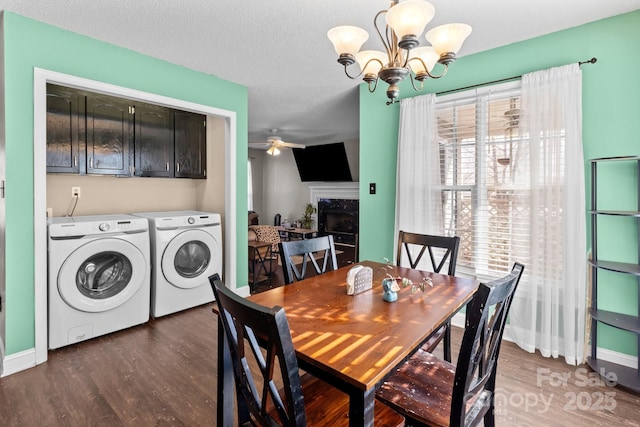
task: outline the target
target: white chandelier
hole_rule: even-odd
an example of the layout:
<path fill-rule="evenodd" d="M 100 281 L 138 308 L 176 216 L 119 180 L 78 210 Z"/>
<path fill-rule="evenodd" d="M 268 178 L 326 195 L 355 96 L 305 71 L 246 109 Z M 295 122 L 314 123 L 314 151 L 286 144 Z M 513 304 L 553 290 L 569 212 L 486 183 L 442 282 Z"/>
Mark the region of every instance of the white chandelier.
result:
<path fill-rule="evenodd" d="M 392 0 L 389 9 L 378 12 L 374 19 L 374 25 L 386 52 L 372 50 L 358 51 L 370 35 L 364 29 L 353 26 L 337 26 L 328 31 L 327 35 L 339 56 L 338 62 L 344 66 L 345 73 L 349 78 L 354 79 L 362 75 L 371 92 L 375 92 L 379 78 L 388 84 L 387 95 L 389 99 L 387 105 L 394 103 L 399 95 L 398 84 L 409 76 L 415 91 L 422 90 L 426 78 L 439 78 L 445 75 L 450 64 L 456 60 L 456 55 L 465 40 L 472 31 L 469 25 L 457 23 L 442 25 L 429 30 L 425 35 L 426 40 L 432 45 L 419 47 L 419 38 L 434 15 L 436 9 L 426 0 Z M 360 74 L 351 76 L 346 68 L 356 62 L 360 65 Z M 382 14 L 386 15 L 385 36 L 381 32 L 378 21 Z M 432 73 L 437 62 L 445 66 L 439 74 Z M 421 83 L 416 86 L 415 80 Z"/>

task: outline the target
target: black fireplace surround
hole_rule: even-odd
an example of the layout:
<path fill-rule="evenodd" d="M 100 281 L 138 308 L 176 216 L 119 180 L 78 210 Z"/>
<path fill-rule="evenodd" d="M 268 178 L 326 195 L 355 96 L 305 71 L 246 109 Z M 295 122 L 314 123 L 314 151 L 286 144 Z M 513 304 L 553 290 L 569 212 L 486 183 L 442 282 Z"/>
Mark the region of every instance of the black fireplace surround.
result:
<path fill-rule="evenodd" d="M 355 199 L 324 199 L 318 199 L 318 232 L 320 236 L 329 235 L 333 235 L 335 243 L 353 245 L 357 245 L 359 209 L 359 200 Z"/>

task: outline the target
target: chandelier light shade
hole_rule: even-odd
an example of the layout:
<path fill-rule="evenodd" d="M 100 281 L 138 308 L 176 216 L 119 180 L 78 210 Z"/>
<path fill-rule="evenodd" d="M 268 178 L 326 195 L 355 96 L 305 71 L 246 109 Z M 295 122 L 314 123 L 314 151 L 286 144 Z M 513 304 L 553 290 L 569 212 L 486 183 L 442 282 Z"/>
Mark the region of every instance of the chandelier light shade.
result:
<path fill-rule="evenodd" d="M 470 34 L 472 30 L 468 24 L 455 23 L 438 26 L 432 29 L 426 33 L 425 37 L 431 44 L 435 48 L 437 53 L 442 56 L 451 53 L 455 54 L 453 60 L 455 60 L 455 55 L 460 49 L 464 41 Z"/>
<path fill-rule="evenodd" d="M 361 51 L 356 54 L 355 57 L 361 69 L 364 76 L 370 75 L 375 79 L 378 73 L 387 60 L 387 56 L 384 52 L 372 50 L 367 50 L 365 51 Z"/>
<path fill-rule="evenodd" d="M 398 84 L 409 76 L 415 91 L 423 90 L 424 81 L 428 78 L 440 78 L 444 76 L 471 30 L 469 25 L 457 23 L 438 26 L 428 31 L 425 38 L 431 45 L 420 46 L 420 39 L 435 13 L 434 7 L 425 0 L 391 0 L 389 9 L 378 12 L 374 19 L 374 25 L 385 51 L 359 50 L 368 38 L 368 33 L 363 29 L 353 26 L 337 26 L 328 31 L 327 36 L 333 44 L 340 64 L 344 66 L 345 74 L 352 80 L 361 76 L 368 85 L 370 92 L 374 92 L 380 79 L 389 85 L 387 90 L 388 104 L 394 103 L 399 95 Z M 360 74 L 351 75 L 348 68 L 356 62 L 359 64 Z M 379 20 L 383 14 L 385 17 L 384 33 L 381 29 Z M 439 74 L 432 72 L 438 63 L 443 68 Z"/>
<path fill-rule="evenodd" d="M 423 34 L 426 26 L 432 19 L 435 13 L 434 7 L 428 2 L 421 0 L 406 0 L 401 3 L 398 3 L 387 11 L 386 16 L 386 22 L 387 26 L 392 28 L 399 40 L 399 46 L 403 45 L 415 47 L 419 44 L 418 37 Z"/>
<path fill-rule="evenodd" d="M 327 34 L 328 38 L 331 40 L 338 55 L 350 55 L 351 57 L 355 56 L 369 36 L 365 30 L 354 26 L 339 26 L 331 29 Z"/>
<path fill-rule="evenodd" d="M 276 156 L 280 154 L 280 150 L 274 145 L 273 145 L 266 151 L 268 155 Z"/>
<path fill-rule="evenodd" d="M 423 75 L 428 77 L 428 75 L 434 68 L 440 57 L 433 46 L 422 46 L 411 50 L 409 65 L 411 69 L 415 74 L 418 79 Z M 420 58 L 420 60 L 413 61 L 412 58 Z"/>

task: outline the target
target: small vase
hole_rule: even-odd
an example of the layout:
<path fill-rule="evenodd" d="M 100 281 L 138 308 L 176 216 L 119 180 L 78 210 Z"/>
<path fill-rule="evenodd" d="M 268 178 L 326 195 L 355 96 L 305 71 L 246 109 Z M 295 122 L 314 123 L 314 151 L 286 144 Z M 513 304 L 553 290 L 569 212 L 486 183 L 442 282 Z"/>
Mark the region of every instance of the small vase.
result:
<path fill-rule="evenodd" d="M 395 279 L 386 278 L 382 280 L 383 292 L 383 300 L 389 302 L 395 302 L 398 298 L 397 292 L 393 290 Z"/>

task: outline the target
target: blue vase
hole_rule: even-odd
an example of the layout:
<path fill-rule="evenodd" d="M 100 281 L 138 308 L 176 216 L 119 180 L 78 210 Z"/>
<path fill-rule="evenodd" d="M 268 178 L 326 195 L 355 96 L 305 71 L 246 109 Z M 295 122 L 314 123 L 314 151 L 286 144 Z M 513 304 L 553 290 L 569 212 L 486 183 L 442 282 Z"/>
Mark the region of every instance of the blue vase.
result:
<path fill-rule="evenodd" d="M 394 281 L 393 279 L 386 278 L 382 280 L 383 292 L 383 300 L 389 302 L 394 302 L 398 299 L 398 295 L 397 292 L 392 290 L 392 286 Z"/>

